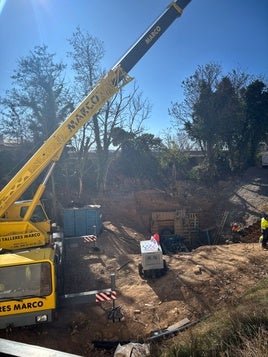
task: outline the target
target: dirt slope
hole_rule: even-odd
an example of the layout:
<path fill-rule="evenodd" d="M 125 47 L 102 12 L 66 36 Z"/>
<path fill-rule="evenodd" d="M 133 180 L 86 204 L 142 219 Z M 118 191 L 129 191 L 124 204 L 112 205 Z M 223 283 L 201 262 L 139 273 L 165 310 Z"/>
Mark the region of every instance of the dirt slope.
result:
<path fill-rule="evenodd" d="M 223 180 L 213 185 L 204 186 L 187 181 L 179 181 L 176 188 L 164 190 L 154 189 L 150 188 L 146 189 L 131 189 L 129 186 L 121 187 L 120 191 L 115 191 L 111 190 L 105 197 L 99 197 L 95 201 L 102 204 L 104 220 L 111 221 L 115 226 L 119 227 L 123 225 L 131 228 L 149 238 L 150 232 L 150 219 L 152 211 L 156 211 L 177 210 L 184 209 L 189 212 L 194 212 L 198 214 L 200 228 L 203 229 L 214 226 L 216 228 L 224 212 L 228 211 L 228 218 L 223 232 L 228 235 L 230 232 L 230 223 L 234 221 L 240 222 L 243 226 L 247 227 L 259 221 L 261 213 L 268 210 L 268 204 L 267 200 L 268 192 L 268 170 L 258 167 L 251 167 L 241 179 L 235 178 L 227 180 Z"/>
<path fill-rule="evenodd" d="M 98 251 L 92 250 L 90 246 L 83 246 L 76 249 L 68 257 L 68 268 L 65 272 L 69 279 L 65 285 L 68 292 L 105 288 L 110 286 L 110 275 L 115 274 L 117 295 L 116 306 L 120 306 L 124 317 L 119 321 L 114 322 L 106 317 L 113 306 L 112 302 L 98 303 L 59 310 L 59 320 L 51 324 L 37 327 L 15 329 L 11 332 L 0 331 L 0 337 L 47 347 L 83 356 L 104 356 L 113 355 L 114 350 L 96 349 L 92 341 L 113 341 L 144 340 L 153 331 L 173 324 L 186 317 L 192 322 L 227 304 L 236 301 L 265 275 L 268 267 L 267 251 L 261 250 L 258 243 L 259 231 L 259 213 L 268 209 L 268 171 L 255 168 L 248 171 L 243 179 L 235 182 L 221 182 L 221 187 L 203 188 L 182 183 L 176 193 L 171 194 L 157 190 L 131 191 L 125 189 L 108 195 L 101 203 L 104 211 L 105 229 L 97 241 Z M 209 246 L 202 246 L 188 253 L 180 253 L 165 257 L 168 267 L 166 275 L 158 279 L 144 280 L 138 275 L 138 265 L 140 261 L 139 241 L 149 238 L 149 218 L 151 210 L 166 209 L 175 209 L 185 204 L 191 210 L 198 208 L 201 215 L 201 222 L 204 226 L 215 221 L 220 213 L 228 210 L 231 219 L 241 220 L 245 226 L 253 227 L 247 231 L 248 235 L 239 244 Z M 228 224 L 225 233 L 230 233 Z"/>

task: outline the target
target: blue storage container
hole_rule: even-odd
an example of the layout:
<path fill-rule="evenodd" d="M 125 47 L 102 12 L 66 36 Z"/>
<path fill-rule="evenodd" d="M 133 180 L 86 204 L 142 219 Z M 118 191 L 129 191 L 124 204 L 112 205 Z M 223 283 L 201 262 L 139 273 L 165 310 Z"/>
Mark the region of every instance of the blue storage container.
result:
<path fill-rule="evenodd" d="M 94 234 L 98 235 L 102 230 L 102 214 L 100 205 L 89 205 L 82 208 L 74 208 L 64 209 L 63 222 L 63 231 L 65 237 L 74 237 Z"/>

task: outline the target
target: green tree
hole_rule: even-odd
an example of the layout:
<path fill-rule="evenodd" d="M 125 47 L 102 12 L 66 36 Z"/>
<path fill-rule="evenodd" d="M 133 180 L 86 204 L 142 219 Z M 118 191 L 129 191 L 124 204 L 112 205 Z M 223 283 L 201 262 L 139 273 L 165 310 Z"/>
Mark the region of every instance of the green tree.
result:
<path fill-rule="evenodd" d="M 232 170 L 239 167 L 241 168 L 241 140 L 242 124 L 244 113 L 242 102 L 239 92 L 239 88 L 235 87 L 228 76 L 224 76 L 218 84 L 216 90 L 213 94 L 214 120 L 216 125 L 215 130 L 217 141 L 217 147 L 216 164 L 218 173 L 221 173 L 222 171 L 220 166 L 224 165 Z"/>
<path fill-rule="evenodd" d="M 32 52 L 27 56 L 19 59 L 18 64 L 12 76 L 12 89 L 7 91 L 5 97 L 1 98 L 0 102 L 5 126 L 4 133 L 7 136 L 16 138 L 17 142 L 21 142 L 26 139 L 34 142 L 35 145 L 40 145 L 55 129 L 60 122 L 64 120 L 73 108 L 73 104 L 65 84 L 63 73 L 66 66 L 62 63 L 56 63 L 54 59 L 54 54 L 48 53 L 47 46 L 36 46 Z"/>
<path fill-rule="evenodd" d="M 249 75 L 238 70 L 234 70 L 226 76 L 220 77 L 221 71 L 219 66 L 214 64 L 210 64 L 204 67 L 200 66 L 194 74 L 183 82 L 186 97 L 183 103 L 175 103 L 170 110 L 170 114 L 180 123 L 182 130 L 186 131 L 190 139 L 198 144 L 203 151 L 206 159 L 203 166 L 203 169 L 209 177 L 214 177 L 223 173 L 223 166 L 227 170 L 239 170 L 253 164 L 255 159 L 257 149 L 260 140 L 264 140 L 267 136 L 267 89 L 263 82 L 257 80 L 249 82 L 251 79 Z"/>
<path fill-rule="evenodd" d="M 248 85 L 240 81 L 241 85 L 244 84 L 244 87 L 236 87 L 235 84 L 237 81 L 233 83 L 229 77 L 223 77 L 215 93 L 215 103 L 217 122 L 219 126 L 218 131 L 219 138 L 222 142 L 222 150 L 225 149 L 226 157 L 228 158 L 229 164 L 231 170 L 240 170 L 254 164 L 260 140 L 265 140 L 267 132 L 267 88 L 263 82 L 255 80 Z"/>
<path fill-rule="evenodd" d="M 218 146 L 219 143 L 218 138 L 217 124 L 215 112 L 214 97 L 213 92 L 210 86 L 207 82 L 203 82 L 201 86 L 200 94 L 198 100 L 193 107 L 192 120 L 191 122 L 186 123 L 185 128 L 189 135 L 192 140 L 194 139 L 198 141 L 203 152 L 206 153 L 207 161 L 208 163 L 209 173 L 212 177 L 215 176 L 216 170 L 216 158 L 218 154 L 219 147 Z"/>
<path fill-rule="evenodd" d="M 4 120 L 4 135 L 11 138 L 15 137 L 18 143 L 22 144 L 25 140 L 32 143 L 33 147 L 39 147 L 47 137 L 54 132 L 60 122 L 62 122 L 73 109 L 73 103 L 69 91 L 64 82 L 64 71 L 66 66 L 62 62 L 56 63 L 54 58 L 56 54 L 50 54 L 46 45 L 34 47 L 28 56 L 19 59 L 18 64 L 12 76 L 12 89 L 6 92 L 5 97 L 1 98 L 0 102 L 2 115 Z M 54 218 L 57 214 L 56 201 L 56 192 L 54 181 L 54 176 L 52 176 L 51 183 L 53 212 Z M 35 190 L 36 182 L 31 189 Z M 23 161 L 20 162 L 22 167 Z M 49 189 L 46 193 L 49 194 Z"/>
<path fill-rule="evenodd" d="M 213 94 L 220 79 L 221 70 L 221 66 L 215 63 L 210 63 L 204 66 L 199 66 L 191 77 L 185 79 L 182 83 L 185 98 L 182 103 L 175 102 L 169 110 L 170 115 L 179 123 L 178 127 L 186 132 L 191 140 L 198 145 L 203 152 L 207 162 L 208 174 L 214 176 L 215 174 L 215 160 L 218 150 L 217 144 L 218 144 L 216 131 L 217 127 L 217 123 L 215 121 L 215 111 Z"/>
<path fill-rule="evenodd" d="M 121 153 L 119 161 L 119 166 L 123 174 L 127 177 L 135 179 L 145 179 L 156 183 L 160 177 L 160 169 L 158 157 L 162 148 L 162 143 L 161 139 L 154 136 L 153 134 L 145 133 L 138 135 L 131 132 L 126 132 L 123 130 L 116 130 L 116 136 L 114 132 L 114 143 L 118 145 L 121 140 Z"/>
<path fill-rule="evenodd" d="M 162 147 L 160 158 L 160 164 L 164 172 L 164 176 L 166 177 L 166 181 L 170 183 L 174 187 L 176 187 L 176 183 L 178 179 L 185 179 L 188 175 L 189 151 L 183 150 L 179 147 L 177 142 L 171 141 L 168 146 Z"/>
<path fill-rule="evenodd" d="M 256 80 L 249 84 L 243 94 L 245 105 L 245 118 L 242 135 L 243 135 L 243 142 L 246 150 L 247 164 L 250 165 L 254 165 L 257 152 L 260 141 L 266 141 L 268 134 L 268 88 L 261 80 Z"/>

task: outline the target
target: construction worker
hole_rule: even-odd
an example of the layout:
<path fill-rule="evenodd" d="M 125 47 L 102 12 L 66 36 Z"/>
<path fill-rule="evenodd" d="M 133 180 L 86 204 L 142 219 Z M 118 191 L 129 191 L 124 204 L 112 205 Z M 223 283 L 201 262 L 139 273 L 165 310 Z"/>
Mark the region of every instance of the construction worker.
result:
<path fill-rule="evenodd" d="M 263 249 L 267 249 L 268 247 L 267 248 L 268 234 L 268 218 L 266 214 L 263 214 L 263 217 L 261 219 L 261 230 L 263 238 L 262 241 L 262 247 Z"/>
<path fill-rule="evenodd" d="M 239 224 L 235 222 L 234 224 L 233 222 L 231 229 L 232 227 L 232 232 L 235 233 L 241 233 L 242 231 L 242 227 L 239 225 L 241 224 Z"/>
<path fill-rule="evenodd" d="M 232 241 L 233 243 L 237 243 L 241 241 L 241 236 L 244 236 L 244 232 L 241 224 L 240 224 L 236 222 L 235 222 L 231 224 L 232 236 Z"/>

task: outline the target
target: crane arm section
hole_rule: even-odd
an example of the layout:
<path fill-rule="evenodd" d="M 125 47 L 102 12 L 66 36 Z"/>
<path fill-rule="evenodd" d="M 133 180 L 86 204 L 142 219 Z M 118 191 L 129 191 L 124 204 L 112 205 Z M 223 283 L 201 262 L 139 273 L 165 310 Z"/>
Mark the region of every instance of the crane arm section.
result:
<path fill-rule="evenodd" d="M 28 188 L 35 180 L 46 168 L 51 163 L 59 159 L 65 146 L 81 127 L 85 124 L 101 109 L 104 104 L 126 84 L 131 80 L 128 73 L 165 31 L 177 17 L 181 15 L 183 10 L 191 0 L 178 0 L 172 2 L 163 13 L 121 59 L 96 85 L 88 95 L 61 125 L 44 143 L 8 184 L 4 187 L 0 193 L 0 217 L 4 215 L 6 211 Z"/>
<path fill-rule="evenodd" d="M 184 9 L 192 0 L 178 0 L 170 3 L 167 8 L 158 18 L 147 30 L 136 42 L 126 53 L 114 67 L 114 68 L 120 65 L 127 74 L 135 65 L 154 44 L 173 22 L 176 18 L 180 17 Z"/>

